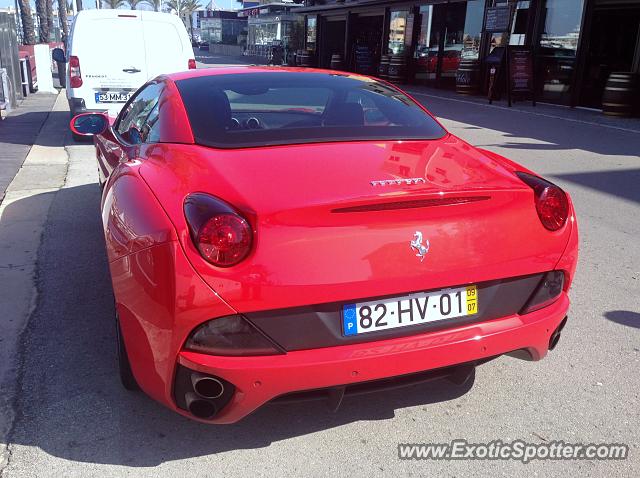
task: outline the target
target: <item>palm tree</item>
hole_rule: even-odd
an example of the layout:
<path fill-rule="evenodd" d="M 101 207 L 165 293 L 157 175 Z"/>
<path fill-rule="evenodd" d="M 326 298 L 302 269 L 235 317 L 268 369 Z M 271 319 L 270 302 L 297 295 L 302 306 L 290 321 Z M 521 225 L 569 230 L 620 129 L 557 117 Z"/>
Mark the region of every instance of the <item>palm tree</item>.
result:
<path fill-rule="evenodd" d="M 148 4 L 152 6 L 154 9 L 154 11 L 159 12 L 161 11 L 162 4 L 162 0 L 146 0 Z"/>
<path fill-rule="evenodd" d="M 47 29 L 49 33 L 49 37 L 48 37 L 47 41 L 55 40 L 55 38 L 53 38 L 54 32 L 53 9 L 53 0 L 46 0 L 47 14 Z"/>
<path fill-rule="evenodd" d="M 67 40 L 68 34 L 67 8 L 66 0 L 58 0 L 58 13 L 59 23 L 61 28 L 62 34 L 62 38 L 63 42 Z"/>
<path fill-rule="evenodd" d="M 34 23 L 29 0 L 18 0 L 20 11 L 21 20 L 23 33 L 23 44 L 28 45 L 32 45 L 36 43 Z"/>
<path fill-rule="evenodd" d="M 127 0 L 127 2 L 130 6 L 131 10 L 136 10 L 138 5 L 141 3 L 145 3 L 145 0 Z"/>
<path fill-rule="evenodd" d="M 39 26 L 38 39 L 39 43 L 48 43 L 49 39 L 49 26 L 47 12 L 47 0 L 35 0 L 37 14 Z"/>
<path fill-rule="evenodd" d="M 192 38 L 193 36 L 193 30 L 192 13 L 201 8 L 199 0 L 168 0 L 166 3 L 170 10 L 175 10 L 179 17 L 186 23 L 184 19 L 188 18 L 189 26 L 191 33 Z"/>
<path fill-rule="evenodd" d="M 111 9 L 117 9 L 123 6 L 127 3 L 125 0 L 102 0 L 102 4 L 106 6 Z"/>

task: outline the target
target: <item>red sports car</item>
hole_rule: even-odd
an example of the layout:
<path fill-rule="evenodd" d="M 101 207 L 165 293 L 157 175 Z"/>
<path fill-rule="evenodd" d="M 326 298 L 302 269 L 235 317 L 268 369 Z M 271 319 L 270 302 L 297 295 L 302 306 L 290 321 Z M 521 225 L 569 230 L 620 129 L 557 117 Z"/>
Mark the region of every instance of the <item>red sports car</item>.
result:
<path fill-rule="evenodd" d="M 506 353 L 537 361 L 556 345 L 569 309 L 568 292 L 576 267 L 578 234 L 570 197 L 559 187 L 507 159 L 472 146 L 447 132 L 420 104 L 394 86 L 370 77 L 332 71 L 258 67 L 194 70 L 157 78 L 140 88 L 115 120 L 96 113 L 76 116 L 70 125 L 77 134 L 93 134 L 103 191 L 102 216 L 117 313 L 119 356 L 122 381 L 129 390 L 137 387 L 180 414 L 210 423 L 233 423 L 268 402 L 324 397 L 336 409 L 344 396 L 444 377 L 460 384 L 472 375 L 477 365 Z"/>

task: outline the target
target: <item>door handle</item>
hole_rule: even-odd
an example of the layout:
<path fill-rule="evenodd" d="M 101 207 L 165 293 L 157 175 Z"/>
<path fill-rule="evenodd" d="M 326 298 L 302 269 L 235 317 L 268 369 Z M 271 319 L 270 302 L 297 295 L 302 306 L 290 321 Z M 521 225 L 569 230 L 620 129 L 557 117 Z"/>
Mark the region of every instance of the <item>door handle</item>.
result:
<path fill-rule="evenodd" d="M 123 72 L 132 73 L 136 73 L 141 72 L 141 70 L 136 68 L 126 68 L 122 70 Z"/>

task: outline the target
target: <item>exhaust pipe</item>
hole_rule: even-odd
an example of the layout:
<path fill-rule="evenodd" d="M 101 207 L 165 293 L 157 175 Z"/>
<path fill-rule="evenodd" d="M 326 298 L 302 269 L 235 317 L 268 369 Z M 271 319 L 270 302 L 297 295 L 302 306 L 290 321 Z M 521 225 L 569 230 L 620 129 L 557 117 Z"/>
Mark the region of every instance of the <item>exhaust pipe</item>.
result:
<path fill-rule="evenodd" d="M 561 334 L 562 331 L 567 321 L 567 317 L 565 317 L 554 332 L 551 335 L 549 341 L 549 347 L 548 345 L 549 350 L 553 350 L 557 345 L 559 341 Z"/>
<path fill-rule="evenodd" d="M 219 398 L 224 392 L 224 386 L 221 381 L 213 377 L 196 372 L 191 373 L 191 379 L 194 390 L 201 397 L 211 399 Z"/>
<path fill-rule="evenodd" d="M 185 395 L 185 399 L 188 411 L 196 417 L 203 419 L 209 419 L 214 417 L 217 413 L 217 409 L 214 403 L 210 401 L 200 398 L 195 394 L 190 392 Z"/>

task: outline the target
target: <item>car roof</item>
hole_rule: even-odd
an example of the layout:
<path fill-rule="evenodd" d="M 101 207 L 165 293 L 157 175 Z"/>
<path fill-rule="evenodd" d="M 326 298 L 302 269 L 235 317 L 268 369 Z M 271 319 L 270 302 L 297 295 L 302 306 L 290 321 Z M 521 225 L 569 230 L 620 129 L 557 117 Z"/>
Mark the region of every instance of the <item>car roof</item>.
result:
<path fill-rule="evenodd" d="M 290 67 L 271 66 L 249 65 L 247 66 L 243 65 L 237 66 L 219 67 L 198 69 L 163 75 L 171 80 L 176 81 L 192 78 L 211 76 L 237 74 L 246 74 L 272 72 L 287 72 L 324 74 L 329 75 L 334 75 L 338 74 L 371 82 L 373 78 L 367 76 L 354 73 L 344 72 L 338 72 L 334 70 L 329 70 L 312 68 Z"/>

